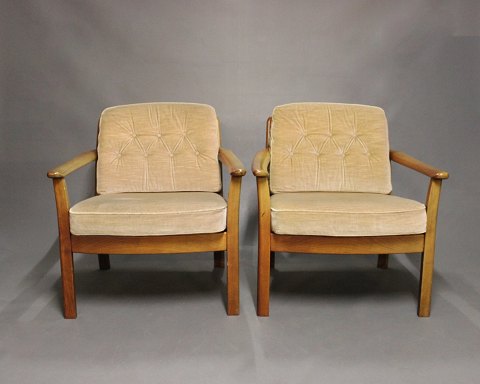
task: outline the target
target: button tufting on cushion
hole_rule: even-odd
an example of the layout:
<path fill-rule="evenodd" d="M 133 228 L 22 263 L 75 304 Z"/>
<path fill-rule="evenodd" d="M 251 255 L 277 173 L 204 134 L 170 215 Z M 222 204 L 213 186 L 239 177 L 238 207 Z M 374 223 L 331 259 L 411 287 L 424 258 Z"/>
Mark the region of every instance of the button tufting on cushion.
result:
<path fill-rule="evenodd" d="M 392 188 L 391 183 L 387 124 L 384 112 L 381 108 L 362 105 L 323 103 L 294 103 L 276 107 L 272 115 L 271 139 L 270 188 L 273 193 L 286 192 L 317 191 L 366 192 L 389 194 Z"/>
<path fill-rule="evenodd" d="M 218 123 L 215 111 L 212 107 L 203 104 L 173 103 L 146 103 L 120 106 L 109 108 L 103 111 L 99 124 L 97 178 L 97 190 L 98 194 L 126 192 L 153 192 L 198 191 L 217 192 L 221 189 L 220 171 L 218 161 L 218 152 L 220 143 Z M 119 155 L 123 154 L 122 161 Z M 202 157 L 198 156 L 201 151 Z"/>

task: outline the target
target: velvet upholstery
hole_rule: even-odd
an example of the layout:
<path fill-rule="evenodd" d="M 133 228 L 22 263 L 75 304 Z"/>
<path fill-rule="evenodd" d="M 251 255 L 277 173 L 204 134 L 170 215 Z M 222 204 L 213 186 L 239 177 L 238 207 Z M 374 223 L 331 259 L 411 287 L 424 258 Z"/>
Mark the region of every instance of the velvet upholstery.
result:
<path fill-rule="evenodd" d="M 272 193 L 310 191 L 355 192 L 367 192 L 388 194 L 392 191 L 389 158 L 389 149 L 387 123 L 384 112 L 381 108 L 362 105 L 324 103 L 294 103 L 275 107 L 272 115 L 271 140 L 270 186 Z"/>
<path fill-rule="evenodd" d="M 101 115 L 99 123 L 97 177 L 97 190 L 99 194 L 123 192 L 154 192 L 199 191 L 218 192 L 221 188 L 220 171 L 217 157 L 220 143 L 218 120 L 214 109 L 209 105 L 186 103 L 146 103 L 118 106 L 105 109 Z"/>
<path fill-rule="evenodd" d="M 271 220 L 272 232 L 279 234 L 302 235 L 337 236 L 381 236 L 415 234 L 426 233 L 426 210 L 424 204 L 396 196 L 368 193 L 299 192 L 297 193 L 281 193 L 271 196 Z"/>
<path fill-rule="evenodd" d="M 226 229 L 226 219 L 227 205 L 223 197 L 215 193 L 205 192 L 176 192 L 174 193 L 124 193 L 99 195 L 79 202 L 70 209 L 70 229 L 72 234 L 81 235 L 147 236 L 187 234 L 220 232 Z"/>

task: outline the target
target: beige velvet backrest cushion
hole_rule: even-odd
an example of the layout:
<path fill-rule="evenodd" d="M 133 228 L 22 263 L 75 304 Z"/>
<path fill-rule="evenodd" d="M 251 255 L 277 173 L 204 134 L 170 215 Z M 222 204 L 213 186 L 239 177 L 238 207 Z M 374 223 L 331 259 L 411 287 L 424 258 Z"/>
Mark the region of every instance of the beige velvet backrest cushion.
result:
<path fill-rule="evenodd" d="M 120 106 L 108 108 L 102 112 L 99 124 L 97 176 L 97 190 L 99 194 L 123 192 L 154 192 L 197 191 L 216 192 L 220 190 L 221 184 L 218 156 L 220 142 L 218 122 L 215 111 L 211 106 L 200 104 L 174 103 L 147 103 Z"/>
<path fill-rule="evenodd" d="M 366 192 L 387 194 L 391 192 L 391 175 L 389 159 L 389 149 L 387 123 L 384 112 L 381 108 L 361 105 L 322 103 L 295 103 L 276 107 L 273 112 L 270 140 L 271 149 L 270 184 L 272 193 L 287 192 L 315 191 Z"/>

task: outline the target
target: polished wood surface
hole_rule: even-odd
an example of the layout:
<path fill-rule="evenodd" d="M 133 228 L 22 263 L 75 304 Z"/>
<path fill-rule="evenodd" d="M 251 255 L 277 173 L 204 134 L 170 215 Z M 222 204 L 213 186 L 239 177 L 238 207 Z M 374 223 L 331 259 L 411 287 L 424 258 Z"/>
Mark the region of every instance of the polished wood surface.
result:
<path fill-rule="evenodd" d="M 390 159 L 395 162 L 416 171 L 421 173 L 431 178 L 438 179 L 447 179 L 449 176 L 448 172 L 438 169 L 419 160 L 403 152 L 391 150 L 390 153 Z"/>
<path fill-rule="evenodd" d="M 228 195 L 227 226 L 227 310 L 227 315 L 239 315 L 239 230 L 238 232 L 239 224 L 240 193 L 242 178 L 237 176 L 232 176 L 230 183 Z"/>
<path fill-rule="evenodd" d="M 270 211 L 270 194 L 268 180 L 266 177 L 257 177 L 258 212 L 258 255 L 257 300 L 257 316 L 269 316 L 270 275 L 270 253 L 272 249 L 270 243 L 271 220 Z"/>
<path fill-rule="evenodd" d="M 268 166 L 270 161 L 270 152 L 268 149 L 264 149 L 258 152 L 257 152 L 252 163 L 252 171 L 255 177 L 265 177 L 269 176 Z"/>
<path fill-rule="evenodd" d="M 396 253 L 413 253 L 422 252 L 424 245 L 424 235 L 384 236 L 354 237 L 307 236 L 293 235 L 279 235 L 271 233 L 271 250 L 276 251 L 283 251 L 295 253 L 311 253 L 334 254 L 373 254 Z"/>
<path fill-rule="evenodd" d="M 220 161 L 228 168 L 230 175 L 235 176 L 244 176 L 246 173 L 246 169 L 243 164 L 235 154 L 231 150 L 220 147 L 218 156 Z"/>
<path fill-rule="evenodd" d="M 420 276 L 420 296 L 418 306 L 418 316 L 423 317 L 429 317 L 431 308 L 431 298 L 435 250 L 436 231 L 436 227 L 438 211 L 442 180 L 432 178 L 430 182 L 427 198 L 427 230 L 425 236 L 425 247 L 422 256 Z"/>
<path fill-rule="evenodd" d="M 54 178 L 53 183 L 56 203 L 59 234 L 60 261 L 63 293 L 64 315 L 65 319 L 74 319 L 77 317 L 75 288 L 74 275 L 74 264 L 70 234 L 69 211 L 70 206 L 66 181 L 64 178 Z"/>
<path fill-rule="evenodd" d="M 49 171 L 48 170 L 47 176 L 50 178 L 61 178 L 65 177 L 74 171 L 96 160 L 97 158 L 97 154 L 96 150 L 90 150 L 79 155 L 66 162 L 61 165 L 56 167 Z"/>
<path fill-rule="evenodd" d="M 110 254 L 155 254 L 178 253 L 206 252 L 226 249 L 226 232 L 221 233 L 207 234 L 177 235 L 161 236 L 111 236 L 71 235 L 72 248 L 73 252 L 95 254 L 99 253 Z"/>

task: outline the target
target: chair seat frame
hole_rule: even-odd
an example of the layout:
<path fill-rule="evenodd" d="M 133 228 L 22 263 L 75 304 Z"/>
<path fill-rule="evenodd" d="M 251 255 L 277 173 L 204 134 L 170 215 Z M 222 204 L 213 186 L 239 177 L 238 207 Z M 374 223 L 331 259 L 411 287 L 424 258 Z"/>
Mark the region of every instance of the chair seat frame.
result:
<path fill-rule="evenodd" d="M 231 176 L 227 204 L 227 219 L 226 228 L 223 232 L 215 233 L 160 236 L 113 236 L 75 235 L 71 234 L 69 213 L 70 205 L 66 179 L 69 174 L 97 160 L 97 150 L 92 150 L 81 154 L 48 172 L 47 176 L 53 180 L 58 222 L 61 272 L 63 296 L 64 318 L 73 319 L 77 316 L 73 253 L 98 254 L 100 269 L 110 269 L 109 254 L 158 254 L 175 253 L 214 252 L 214 267 L 224 267 L 225 250 L 227 254 L 227 315 L 239 315 L 239 213 L 241 182 L 246 170 L 242 163 L 232 151 L 221 147 L 218 154 L 219 162 L 226 166 Z"/>
<path fill-rule="evenodd" d="M 267 134 L 266 147 L 255 155 L 252 165 L 252 172 L 256 178 L 258 203 L 258 265 L 257 288 L 257 316 L 269 316 L 270 286 L 270 269 L 274 266 L 275 252 L 334 254 L 378 254 L 377 267 L 384 269 L 388 267 L 388 255 L 395 253 L 422 253 L 419 287 L 419 295 L 417 313 L 419 317 L 429 317 L 431 310 L 431 299 L 437 219 L 442 180 L 449 177 L 448 172 L 438 169 L 420 161 L 400 151 L 390 150 L 390 160 L 401 165 L 416 171 L 430 178 L 429 186 L 426 198 L 427 222 L 425 234 L 385 236 L 344 237 L 322 236 L 288 235 L 274 234 L 271 229 L 271 217 L 269 177 L 270 152 L 269 143 L 269 136 L 271 121 L 271 116 L 267 121 Z"/>

